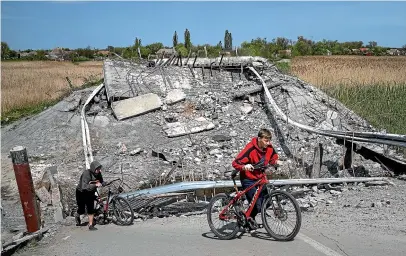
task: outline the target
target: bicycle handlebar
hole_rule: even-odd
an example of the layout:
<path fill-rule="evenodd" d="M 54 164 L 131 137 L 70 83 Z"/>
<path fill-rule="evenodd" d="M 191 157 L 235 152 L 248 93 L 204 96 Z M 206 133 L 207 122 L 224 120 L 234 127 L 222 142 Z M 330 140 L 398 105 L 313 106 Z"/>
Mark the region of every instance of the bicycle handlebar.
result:
<path fill-rule="evenodd" d="M 257 170 L 264 172 L 265 172 L 266 169 L 271 166 L 275 166 L 273 167 L 276 168 L 278 167 L 273 165 L 269 165 L 265 167 L 263 166 L 262 166 L 258 168 L 257 169 L 255 165 L 254 168 L 252 171 L 259 171 Z M 234 180 L 234 179 L 239 171 L 235 169 L 232 172 L 231 176 L 233 180 Z"/>
<path fill-rule="evenodd" d="M 121 180 L 120 178 L 117 178 L 113 180 L 107 183 L 106 182 L 104 186 L 108 186 L 112 184 L 113 182 Z"/>

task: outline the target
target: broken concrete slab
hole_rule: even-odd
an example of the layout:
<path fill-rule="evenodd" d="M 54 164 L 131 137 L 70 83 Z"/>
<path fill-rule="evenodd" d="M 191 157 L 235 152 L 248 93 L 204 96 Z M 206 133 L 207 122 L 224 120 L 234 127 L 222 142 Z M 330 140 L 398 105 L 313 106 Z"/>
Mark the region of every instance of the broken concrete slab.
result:
<path fill-rule="evenodd" d="M 128 118 L 138 116 L 160 108 L 162 104 L 160 97 L 156 94 L 152 93 L 148 93 L 143 95 L 119 101 L 112 102 L 111 106 L 115 115 L 118 120 L 122 120 Z"/>
<path fill-rule="evenodd" d="M 41 229 L 32 233 L 26 233 L 24 232 L 22 237 L 18 239 L 14 239 L 10 242 L 9 242 L 2 244 L 2 250 L 1 255 L 12 255 L 17 249 L 22 247 L 21 245 L 25 244 L 28 241 L 39 238 L 42 238 L 42 234 L 47 232 L 51 228 L 49 227 L 44 227 L 46 228 L 41 228 Z"/>
<path fill-rule="evenodd" d="M 175 89 L 168 92 L 166 97 L 165 99 L 165 103 L 169 105 L 172 104 L 174 104 L 183 100 L 186 98 L 186 94 L 180 89 Z"/>
<path fill-rule="evenodd" d="M 163 128 L 164 132 L 166 133 L 168 137 L 175 137 L 190 134 L 204 131 L 213 129 L 215 126 L 214 124 L 203 117 L 200 117 L 193 120 L 192 120 L 186 124 L 181 122 L 167 123 Z"/>
<path fill-rule="evenodd" d="M 110 59 L 104 61 L 103 67 L 104 75 L 104 83 L 105 85 L 107 98 L 110 103 L 114 97 L 120 95 L 126 95 L 127 97 L 130 95 L 125 93 L 129 91 L 131 94 L 130 86 L 127 82 L 127 76 L 119 74 L 127 74 L 132 67 L 131 63 L 128 61 L 122 61 L 118 62 Z"/>

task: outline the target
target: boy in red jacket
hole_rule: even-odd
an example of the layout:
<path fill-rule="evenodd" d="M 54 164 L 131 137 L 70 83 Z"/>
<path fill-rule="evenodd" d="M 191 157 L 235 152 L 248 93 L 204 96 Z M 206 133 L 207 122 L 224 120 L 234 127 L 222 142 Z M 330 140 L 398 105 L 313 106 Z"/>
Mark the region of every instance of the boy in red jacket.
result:
<path fill-rule="evenodd" d="M 262 178 L 265 172 L 258 170 L 254 170 L 254 165 L 257 166 L 267 167 L 269 165 L 281 165 L 278 154 L 272 146 L 271 142 L 272 136 L 271 132 L 267 129 L 262 128 L 258 133 L 258 137 L 253 138 L 237 156 L 232 163 L 233 167 L 240 172 L 240 178 L 243 190 L 247 188 L 256 182 L 257 180 Z M 260 195 L 256 203 L 256 207 L 253 208 L 250 216 L 255 222 L 255 216 L 260 212 L 265 190 L 263 190 Z M 245 193 L 250 204 L 257 188 L 255 187 Z"/>

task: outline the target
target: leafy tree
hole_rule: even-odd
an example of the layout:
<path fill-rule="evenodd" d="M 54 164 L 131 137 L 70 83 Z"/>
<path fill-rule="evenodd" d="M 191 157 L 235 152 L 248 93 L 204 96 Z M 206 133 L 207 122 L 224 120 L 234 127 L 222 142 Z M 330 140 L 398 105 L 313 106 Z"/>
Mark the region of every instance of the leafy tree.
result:
<path fill-rule="evenodd" d="M 192 45 L 190 35 L 190 31 L 187 29 L 186 28 L 184 35 L 184 43 L 185 47 L 189 50 L 190 49 Z"/>
<path fill-rule="evenodd" d="M 126 47 L 123 52 L 122 55 L 122 57 L 128 59 L 132 58 L 133 53 L 133 49 L 130 47 Z"/>
<path fill-rule="evenodd" d="M 361 41 L 355 41 L 351 42 L 345 42 L 341 43 L 343 49 L 345 49 L 346 48 L 351 50 L 352 49 L 358 49 L 363 47 L 363 42 Z"/>
<path fill-rule="evenodd" d="M 151 52 L 151 49 L 147 47 L 141 46 L 140 49 L 141 56 L 142 58 L 146 58 L 151 54 L 153 54 L 153 52 Z M 138 53 L 136 53 L 137 55 L 138 57 Z"/>
<path fill-rule="evenodd" d="M 158 42 L 150 44 L 146 46 L 145 46 L 148 50 L 149 48 L 150 53 L 154 54 L 159 50 L 165 47 L 164 46 L 162 43 Z M 142 53 L 141 54 L 142 56 Z"/>
<path fill-rule="evenodd" d="M 384 47 L 376 46 L 377 47 L 373 47 L 372 50 L 373 54 L 376 56 L 382 56 L 386 54 L 386 49 Z"/>
<path fill-rule="evenodd" d="M 77 49 L 76 51 L 80 57 L 81 56 L 88 58 L 93 58 L 94 54 L 94 49 L 93 51 L 89 45 L 88 47 L 84 49 L 82 48 Z"/>
<path fill-rule="evenodd" d="M 46 60 L 46 56 L 44 55 L 46 55 L 46 51 L 44 50 L 38 50 L 35 59 L 40 60 Z"/>
<path fill-rule="evenodd" d="M 227 30 L 225 31 L 224 44 L 224 48 L 227 50 L 232 50 L 232 37 L 231 33 Z"/>
<path fill-rule="evenodd" d="M 370 41 L 368 44 L 369 47 L 372 48 L 376 47 L 377 46 L 377 42 L 373 41 Z"/>
<path fill-rule="evenodd" d="M 5 42 L 1 42 L 1 59 L 6 59 L 10 57 L 10 51 L 11 51 L 7 43 Z"/>
<path fill-rule="evenodd" d="M 278 37 L 276 40 L 276 45 L 278 46 L 278 50 L 284 50 L 288 49 L 289 41 L 287 38 L 282 37 Z"/>
<path fill-rule="evenodd" d="M 266 40 L 264 37 L 263 39 L 258 37 L 257 39 L 254 39 L 249 42 L 244 41 L 241 45 L 241 55 L 261 56 L 268 56 L 270 55 L 268 45 Z"/>
<path fill-rule="evenodd" d="M 185 44 L 179 43 L 175 48 L 175 49 L 178 53 L 179 54 L 183 57 L 186 57 L 188 54 L 188 49 L 183 45 Z"/>
<path fill-rule="evenodd" d="M 214 46 L 213 46 L 206 44 L 205 47 L 206 45 L 207 54 L 209 58 L 214 58 L 219 56 L 219 52 L 221 52 L 222 48 L 222 44 L 220 43 L 218 44 Z"/>
<path fill-rule="evenodd" d="M 134 42 L 134 48 L 137 49 L 138 49 L 139 46 L 140 48 L 141 44 L 141 39 L 138 39 L 137 36 Z"/>
<path fill-rule="evenodd" d="M 176 30 L 173 37 L 173 47 L 176 47 L 178 43 L 178 36 Z"/>
<path fill-rule="evenodd" d="M 107 46 L 107 50 L 111 52 L 114 52 L 114 47 L 112 46 Z"/>
<path fill-rule="evenodd" d="M 297 41 L 293 48 L 292 53 L 295 56 L 299 56 L 312 55 L 313 51 L 312 49 L 314 42 L 313 42 L 310 40 L 306 39 L 302 36 L 299 36 Z"/>

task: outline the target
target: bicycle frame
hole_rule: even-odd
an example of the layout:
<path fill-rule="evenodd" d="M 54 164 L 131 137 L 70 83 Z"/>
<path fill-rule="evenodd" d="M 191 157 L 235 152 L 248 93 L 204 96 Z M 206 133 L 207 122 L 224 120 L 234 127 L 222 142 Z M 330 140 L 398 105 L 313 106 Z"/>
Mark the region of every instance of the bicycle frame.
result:
<path fill-rule="evenodd" d="M 112 188 L 108 187 L 108 191 L 106 199 L 106 203 L 104 203 L 102 199 L 98 190 L 96 190 L 97 194 L 97 199 L 96 197 L 97 203 L 101 206 L 103 206 L 103 213 L 106 214 L 108 212 L 109 206 L 111 202 L 114 197 L 113 192 L 112 194 L 111 189 Z M 112 181 L 111 181 L 109 185 L 108 186 L 114 182 L 115 181 L 119 180 L 121 179 L 116 179 Z"/>
<path fill-rule="evenodd" d="M 220 212 L 219 217 L 222 220 L 226 220 L 228 219 L 225 213 L 225 211 L 229 209 L 230 206 L 235 204 L 238 200 L 250 190 L 255 187 L 259 186 L 255 193 L 253 198 L 249 205 L 248 210 L 244 212 L 244 214 L 247 220 L 249 218 L 252 211 L 256 205 L 256 203 L 265 185 L 268 184 L 268 180 L 265 174 L 264 173 L 263 177 L 247 188 L 241 191 L 239 191 L 236 185 L 234 178 L 233 177 L 234 187 L 236 191 L 236 196 L 231 199 L 231 200 L 224 209 Z"/>

